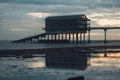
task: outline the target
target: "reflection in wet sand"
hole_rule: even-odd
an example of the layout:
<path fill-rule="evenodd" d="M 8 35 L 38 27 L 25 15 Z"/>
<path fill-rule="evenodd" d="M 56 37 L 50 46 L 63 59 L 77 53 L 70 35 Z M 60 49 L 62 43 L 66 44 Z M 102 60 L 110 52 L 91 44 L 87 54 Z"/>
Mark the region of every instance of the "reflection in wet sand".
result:
<path fill-rule="evenodd" d="M 40 61 L 41 62 L 35 62 L 29 65 L 29 67 L 34 68 L 39 68 L 37 67 L 41 68 L 39 67 L 45 67 L 45 63 Z"/>
<path fill-rule="evenodd" d="M 33 80 L 33 79 L 36 80 L 66 80 L 71 77 L 79 76 L 81 75 L 85 77 L 85 80 L 119 80 L 120 78 L 120 58 L 112 58 L 104 57 L 100 58 L 96 57 L 91 57 L 90 61 L 91 65 L 87 67 L 88 68 L 84 71 L 78 70 L 74 70 L 58 69 L 54 69 L 46 68 L 45 63 L 45 58 L 41 57 L 38 57 L 22 59 L 13 57 L 0 57 L 0 80 L 1 80 L 2 77 L 2 80 Z M 115 54 L 113 55 L 120 56 L 120 54 Z"/>

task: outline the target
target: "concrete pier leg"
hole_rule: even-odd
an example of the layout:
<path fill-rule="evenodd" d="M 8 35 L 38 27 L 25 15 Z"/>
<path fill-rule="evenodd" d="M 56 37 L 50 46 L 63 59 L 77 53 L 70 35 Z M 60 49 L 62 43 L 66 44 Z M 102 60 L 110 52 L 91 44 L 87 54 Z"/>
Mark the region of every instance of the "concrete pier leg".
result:
<path fill-rule="evenodd" d="M 36 38 L 35 37 L 33 43 L 37 42 L 36 41 Z"/>
<path fill-rule="evenodd" d="M 41 37 L 41 40 L 43 40 L 43 37 Z"/>
<path fill-rule="evenodd" d="M 38 42 L 38 38 L 36 38 L 35 41 L 36 44 Z"/>
<path fill-rule="evenodd" d="M 41 40 L 43 40 L 43 37 L 41 37 Z"/>
<path fill-rule="evenodd" d="M 55 33 L 54 38 L 54 40 L 57 40 L 56 35 Z"/>
<path fill-rule="evenodd" d="M 37 44 L 39 40 L 39 36 L 36 40 L 36 42 Z"/>
<path fill-rule="evenodd" d="M 107 37 L 106 39 L 107 35 L 106 37 L 107 33 L 107 29 L 104 29 L 104 43 L 107 43 Z"/>
<path fill-rule="evenodd" d="M 49 40 L 49 33 L 47 36 L 47 40 Z"/>
<path fill-rule="evenodd" d="M 63 34 L 63 39 L 64 41 L 65 37 L 64 35 L 66 34 Z"/>
<path fill-rule="evenodd" d="M 82 43 L 82 33 L 80 33 L 80 43 Z"/>
<path fill-rule="evenodd" d="M 31 42 L 34 43 L 34 37 Z"/>
<path fill-rule="evenodd" d="M 60 34 L 58 34 L 58 40 L 60 40 Z"/>
<path fill-rule="evenodd" d="M 44 40 L 47 38 L 43 37 Z"/>
<path fill-rule="evenodd" d="M 73 44 L 74 42 L 74 32 L 73 34 Z"/>
<path fill-rule="evenodd" d="M 78 32 L 78 44 L 80 41 L 80 34 Z"/>
<path fill-rule="evenodd" d="M 39 40 L 42 40 L 42 37 L 39 37 Z"/>
<path fill-rule="evenodd" d="M 38 40 L 38 37 L 37 39 L 36 37 L 34 42 L 35 44 Z"/>
<path fill-rule="evenodd" d="M 63 33 L 61 34 L 62 36 L 62 41 L 63 39 Z"/>
<path fill-rule="evenodd" d="M 83 41 L 85 44 L 85 33 L 82 35 L 84 35 L 83 37 Z"/>
<path fill-rule="evenodd" d="M 67 40 L 67 34 L 65 34 L 65 40 Z"/>
<path fill-rule="evenodd" d="M 76 33 L 76 43 L 78 43 L 78 33 Z"/>
<path fill-rule="evenodd" d="M 51 40 L 53 40 L 53 35 L 51 35 Z"/>
<path fill-rule="evenodd" d="M 35 43 L 35 38 L 34 38 L 32 43 Z"/>
<path fill-rule="evenodd" d="M 88 31 L 88 43 L 92 42 L 91 41 L 90 36 L 90 28 Z"/>
<path fill-rule="evenodd" d="M 69 42 L 71 39 L 71 34 L 69 32 Z"/>

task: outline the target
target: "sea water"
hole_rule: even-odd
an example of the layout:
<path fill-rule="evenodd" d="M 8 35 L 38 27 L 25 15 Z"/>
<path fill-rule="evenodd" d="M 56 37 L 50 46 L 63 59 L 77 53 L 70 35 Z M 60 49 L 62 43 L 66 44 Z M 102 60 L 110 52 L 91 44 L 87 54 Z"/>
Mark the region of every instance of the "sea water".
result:
<path fill-rule="evenodd" d="M 49 48 L 53 48 L 68 47 L 72 47 L 87 46 L 91 46 L 100 45 L 98 46 L 107 45 L 112 45 L 110 44 L 115 45 L 117 45 L 115 46 L 120 45 L 120 41 L 118 40 L 116 40 L 116 43 L 114 40 L 110 42 L 110 41 L 106 44 L 104 44 L 104 42 L 100 40 L 101 41 L 97 40 L 96 41 L 92 41 L 93 43 L 88 44 L 86 40 L 86 43 L 81 43 L 83 44 L 79 43 L 75 44 L 77 43 L 12 43 L 12 41 L 0 41 L 0 50 L 15 49 L 38 49 Z"/>
<path fill-rule="evenodd" d="M 0 50 L 13 49 L 38 49 L 49 48 L 53 48 L 66 47 L 70 47 L 79 46 L 79 44 L 75 44 L 65 43 L 12 43 L 12 41 L 0 41 Z"/>
<path fill-rule="evenodd" d="M 41 57 L 27 58 L 23 58 L 7 57 L 0 57 L 0 80 L 66 80 L 70 77 L 83 76 L 85 77 L 85 80 L 119 80 L 120 78 L 120 58 L 101 57 L 97 57 L 91 58 L 90 63 L 86 70 L 67 69 L 47 68 L 45 62 L 45 57 Z M 120 57 L 120 55 L 118 52 L 117 56 L 119 55 Z"/>
<path fill-rule="evenodd" d="M 87 68 L 86 70 L 64 69 L 59 69 L 47 68 L 46 66 L 45 59 L 46 61 L 45 57 L 39 57 L 29 58 L 25 58 L 7 57 L 0 57 L 0 80 L 66 80 L 70 77 L 80 76 L 84 76 L 85 78 L 85 80 L 119 80 L 120 78 L 120 53 L 116 53 L 112 54 L 113 53 L 109 54 L 110 57 L 91 57 L 90 60 L 90 64 Z M 24 43 L 14 44 L 10 42 L 12 41 L 0 41 L 0 48 L 1 50 L 8 49 L 35 49 L 48 48 L 63 47 L 67 47 L 80 46 L 85 44 L 51 44 L 29 43 Z M 113 56 L 117 56 L 116 57 L 112 57 Z M 100 53 L 99 56 L 101 55 Z"/>

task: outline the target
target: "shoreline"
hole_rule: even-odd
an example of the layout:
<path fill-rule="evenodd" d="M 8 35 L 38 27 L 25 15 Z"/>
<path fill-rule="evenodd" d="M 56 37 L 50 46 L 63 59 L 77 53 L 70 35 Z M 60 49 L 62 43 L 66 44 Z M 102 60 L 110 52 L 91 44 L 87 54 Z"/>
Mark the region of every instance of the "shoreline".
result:
<path fill-rule="evenodd" d="M 69 53 L 82 53 L 80 52 L 84 53 L 82 52 L 87 53 L 93 53 L 91 54 L 95 53 L 93 54 L 99 53 L 104 53 L 105 48 L 106 50 L 109 49 L 115 49 L 117 50 L 109 51 L 111 50 L 107 51 L 108 53 L 113 52 L 120 52 L 120 46 L 114 46 L 116 45 L 110 46 L 106 46 L 108 45 L 104 46 L 88 46 L 74 47 L 68 47 L 54 48 L 50 48 L 36 49 L 10 49 L 0 50 L 0 56 L 9 55 L 18 55 L 16 56 L 23 55 L 29 55 L 27 54 L 31 55 L 35 54 L 33 55 L 37 54 L 41 55 L 49 53 L 53 54 L 51 53 L 57 53 L 55 52 L 60 53 L 66 53 L 64 54 Z M 97 52 L 94 51 L 98 50 L 97 51 Z M 100 51 L 101 49 L 101 52 Z"/>

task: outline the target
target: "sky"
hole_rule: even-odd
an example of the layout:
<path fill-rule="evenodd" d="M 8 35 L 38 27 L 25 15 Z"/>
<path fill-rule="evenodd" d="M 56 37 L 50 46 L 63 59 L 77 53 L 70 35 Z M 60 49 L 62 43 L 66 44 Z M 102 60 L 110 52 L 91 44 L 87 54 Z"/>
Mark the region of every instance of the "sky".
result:
<path fill-rule="evenodd" d="M 120 26 L 120 0 L 0 0 L 0 40 L 15 40 L 34 35 L 39 34 L 44 32 L 44 30 L 42 30 L 45 26 L 45 18 L 49 16 L 62 15 L 70 15 L 81 14 L 85 14 L 90 20 L 91 18 L 91 27 L 115 27 Z M 120 35 L 120 31 L 118 30 L 111 30 L 113 31 L 108 31 L 109 35 L 108 36 L 109 39 L 116 39 L 120 40 L 119 35 Z M 103 33 L 105 31 L 92 31 L 93 39 L 102 39 Z"/>

